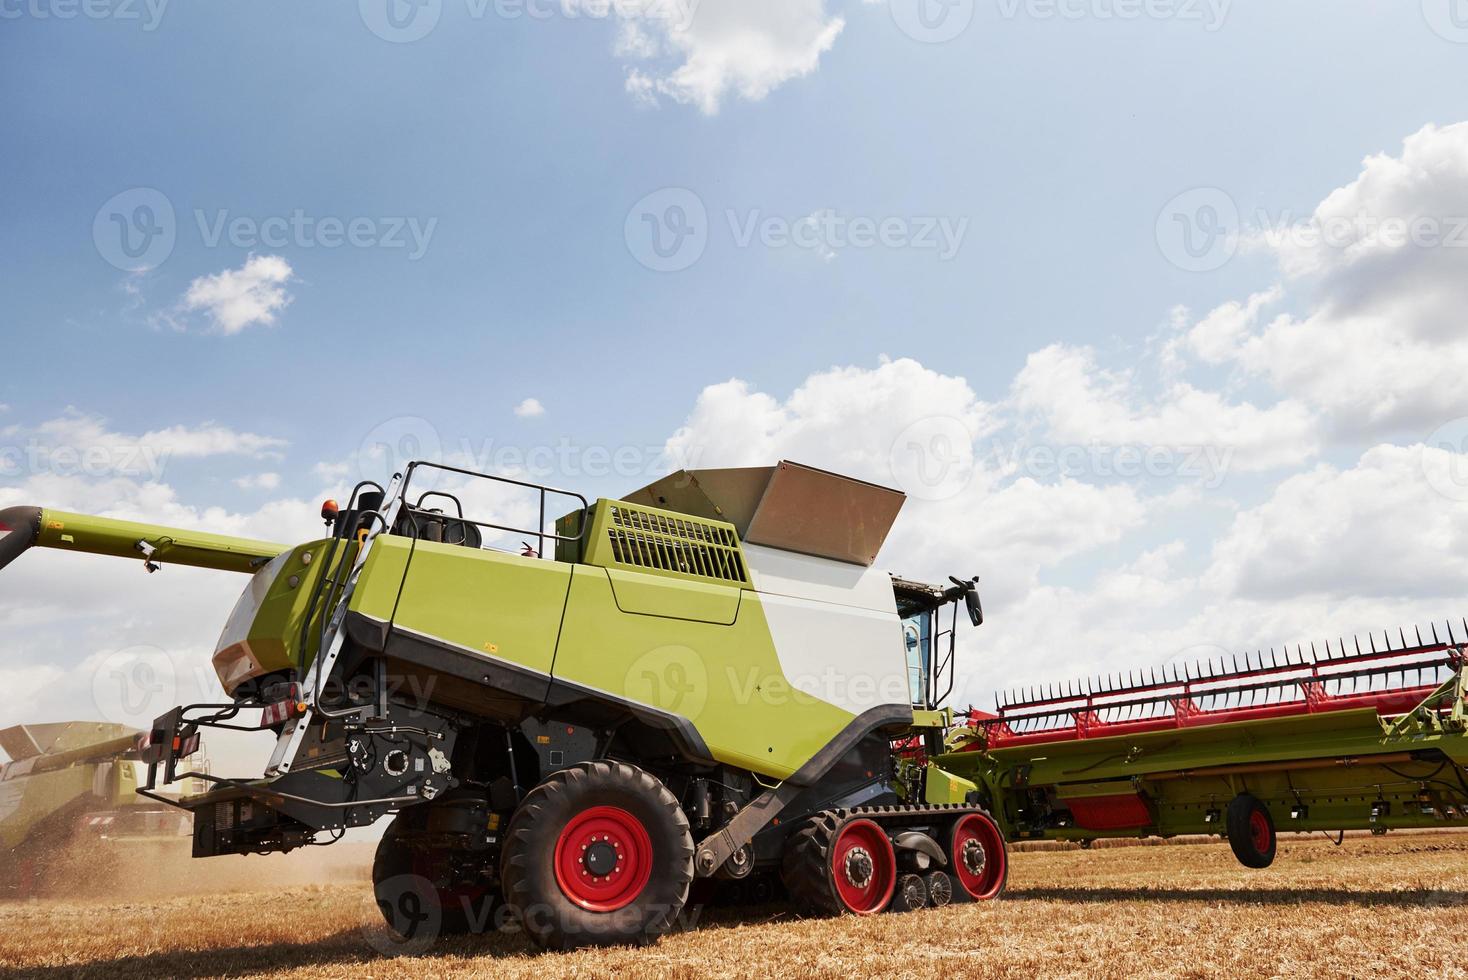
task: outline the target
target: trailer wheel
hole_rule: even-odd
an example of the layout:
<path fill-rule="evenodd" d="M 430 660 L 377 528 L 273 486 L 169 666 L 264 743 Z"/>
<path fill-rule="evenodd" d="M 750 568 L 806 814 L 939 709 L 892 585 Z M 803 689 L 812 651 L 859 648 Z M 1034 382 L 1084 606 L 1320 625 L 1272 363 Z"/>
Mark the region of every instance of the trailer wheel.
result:
<path fill-rule="evenodd" d="M 1226 816 L 1227 835 L 1233 852 L 1239 861 L 1247 867 L 1261 869 L 1269 866 L 1275 858 L 1277 847 L 1277 837 L 1273 821 L 1268 811 L 1256 797 L 1247 793 L 1240 793 L 1229 803 Z"/>
<path fill-rule="evenodd" d="M 434 847 L 423 841 L 415 842 L 411 833 L 404 833 L 399 825 L 405 815 L 399 814 L 389 826 L 376 850 L 373 866 L 373 879 L 376 902 L 390 928 L 404 939 L 418 939 L 423 930 L 436 931 L 438 935 L 459 935 L 492 931 L 496 928 L 495 913 L 500 903 L 498 887 L 485 880 L 466 880 L 464 873 L 455 870 L 453 849 L 443 846 Z"/>
<path fill-rule="evenodd" d="M 693 876 L 694 847 L 687 819 L 675 797 L 658 779 L 631 764 L 597 761 L 558 770 L 529 792 L 511 820 L 504 849 L 502 872 L 506 899 L 533 941 L 545 948 L 561 949 L 654 941 L 674 924 L 686 901 Z"/>
<path fill-rule="evenodd" d="M 997 897 L 1003 890 L 1007 882 L 1007 855 L 1005 842 L 999 827 L 987 812 L 980 811 L 962 816 L 954 825 L 950 835 L 948 853 L 954 878 L 958 886 L 954 891 L 954 898 L 962 900 L 988 900 Z"/>

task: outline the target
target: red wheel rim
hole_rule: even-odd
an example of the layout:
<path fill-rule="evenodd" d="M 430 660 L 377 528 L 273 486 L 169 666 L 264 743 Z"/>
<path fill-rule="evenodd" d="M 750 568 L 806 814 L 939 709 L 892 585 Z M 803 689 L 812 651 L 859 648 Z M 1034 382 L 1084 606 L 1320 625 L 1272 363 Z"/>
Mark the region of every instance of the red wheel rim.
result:
<path fill-rule="evenodd" d="M 630 813 L 618 807 L 598 806 L 586 810 L 574 817 L 562 831 L 556 843 L 554 865 L 557 882 L 563 894 L 574 903 L 590 911 L 609 912 L 626 907 L 640 895 L 651 877 L 653 853 L 651 839 L 643 824 Z"/>
<path fill-rule="evenodd" d="M 991 899 L 998 895 L 1004 883 L 1007 860 L 1002 835 L 993 820 L 981 814 L 970 814 L 960 819 L 954 829 L 950 856 L 955 877 L 966 893 L 975 900 Z"/>
<path fill-rule="evenodd" d="M 1272 834 L 1266 814 L 1262 809 L 1254 809 L 1250 815 L 1250 833 L 1252 845 L 1258 853 L 1265 854 L 1269 850 Z"/>
<path fill-rule="evenodd" d="M 873 914 L 885 908 L 893 894 L 896 882 L 896 860 L 891 841 L 878 825 L 871 821 L 862 819 L 847 824 L 838 835 L 832 850 L 831 869 L 838 896 L 847 909 L 860 915 Z"/>

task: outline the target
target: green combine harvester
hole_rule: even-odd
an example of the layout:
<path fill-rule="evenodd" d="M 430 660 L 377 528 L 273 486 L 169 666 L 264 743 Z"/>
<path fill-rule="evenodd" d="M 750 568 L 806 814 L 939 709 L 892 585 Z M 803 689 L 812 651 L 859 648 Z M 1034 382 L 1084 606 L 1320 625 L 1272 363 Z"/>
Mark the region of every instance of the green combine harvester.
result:
<path fill-rule="evenodd" d="M 292 851 L 391 816 L 373 866 L 378 902 L 390 926 L 405 937 L 487 929 L 503 908 L 541 945 L 557 948 L 651 940 L 675 924 L 693 886 L 760 898 L 780 888 L 813 911 L 863 914 L 998 897 L 1007 882 L 1006 839 L 1225 833 L 1246 865 L 1268 864 L 1278 828 L 1297 830 L 1468 825 L 1463 655 L 1457 634 L 1268 661 L 1011 696 L 993 714 L 942 707 L 953 687 L 957 631 L 983 622 L 975 578 L 924 585 L 872 567 L 905 499 L 896 491 L 789 462 L 761 468 L 680 471 L 614 501 L 431 463 L 413 462 L 385 488 L 365 481 L 343 507 L 324 505 L 327 537 L 290 547 L 26 508 L 0 511 L 0 568 L 34 545 L 250 573 L 212 658 L 229 702 L 179 706 L 158 719 L 144 741 L 145 797 L 184 777 L 209 781 L 211 790 L 176 802 L 193 813 L 196 856 Z M 184 769 L 206 727 L 273 731 L 276 745 L 257 776 L 230 779 Z M 518 529 L 462 505 L 480 487 L 526 495 L 540 522 Z"/>
<path fill-rule="evenodd" d="M 137 750 L 142 733 L 117 725 L 95 721 L 12 726 L 0 731 L 0 746 L 11 760 L 0 765 L 0 896 L 23 899 L 45 891 L 59 868 L 85 863 L 85 875 L 94 882 L 104 875 L 117 850 L 139 843 L 179 841 L 188 835 L 188 815 L 136 794 L 147 781 Z"/>

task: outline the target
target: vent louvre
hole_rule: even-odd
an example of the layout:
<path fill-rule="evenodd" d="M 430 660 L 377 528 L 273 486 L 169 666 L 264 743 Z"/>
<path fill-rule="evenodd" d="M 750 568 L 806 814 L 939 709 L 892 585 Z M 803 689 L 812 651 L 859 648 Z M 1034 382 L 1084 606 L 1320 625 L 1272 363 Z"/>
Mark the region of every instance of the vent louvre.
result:
<path fill-rule="evenodd" d="M 749 584 L 748 574 L 735 529 L 730 525 L 707 521 L 616 501 L 603 501 L 599 524 L 605 529 L 600 541 L 594 541 L 588 560 L 595 564 L 608 564 L 635 570 L 671 573 L 723 584 L 745 586 Z M 599 546 L 605 541 L 605 553 Z M 603 561 L 594 561 L 599 554 Z"/>

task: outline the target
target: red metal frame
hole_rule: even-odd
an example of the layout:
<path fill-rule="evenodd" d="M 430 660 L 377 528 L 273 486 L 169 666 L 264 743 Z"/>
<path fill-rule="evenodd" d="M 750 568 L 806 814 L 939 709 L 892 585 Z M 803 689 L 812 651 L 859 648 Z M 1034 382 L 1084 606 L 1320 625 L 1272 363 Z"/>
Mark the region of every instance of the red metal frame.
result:
<path fill-rule="evenodd" d="M 1450 629 L 1448 643 L 1438 641 L 1435 629 L 1433 642 L 1408 646 L 1403 633 L 1401 646 L 1393 649 L 1389 635 L 1386 650 L 1372 649 L 1348 653 L 1342 641 L 1338 654 L 1327 646 L 1324 658 L 1298 652 L 1298 659 L 1259 658 L 1259 665 L 1228 671 L 1210 667 L 1158 679 L 1156 672 L 1136 683 L 1074 687 L 1002 704 L 998 714 L 970 711 L 969 726 L 983 731 L 988 749 L 1108 737 L 1365 708 L 1384 716 L 1400 715 L 1413 709 L 1437 690 L 1441 682 L 1406 684 L 1407 675 L 1462 670 L 1465 657 Z M 1380 678 L 1393 685 L 1385 689 L 1331 694 L 1327 686 Z M 1270 701 L 1271 692 L 1280 692 L 1280 700 Z M 1221 699 L 1223 707 L 1204 707 Z"/>

